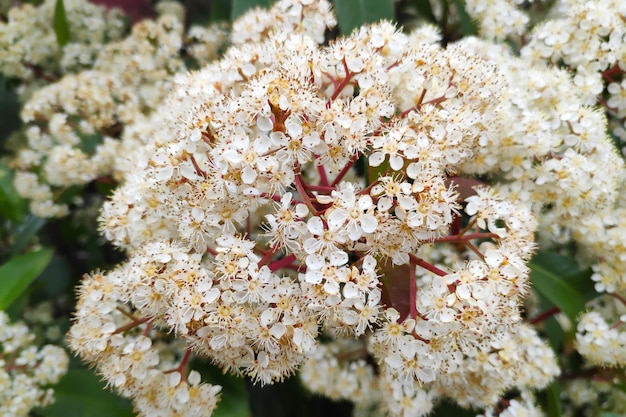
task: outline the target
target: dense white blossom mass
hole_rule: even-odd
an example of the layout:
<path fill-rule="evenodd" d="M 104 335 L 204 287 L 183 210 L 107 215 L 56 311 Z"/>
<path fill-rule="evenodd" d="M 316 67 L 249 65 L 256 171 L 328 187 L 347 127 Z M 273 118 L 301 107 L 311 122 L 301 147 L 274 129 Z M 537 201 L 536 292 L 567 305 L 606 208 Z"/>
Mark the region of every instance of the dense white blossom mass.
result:
<path fill-rule="evenodd" d="M 88 273 L 80 285 L 76 316 L 69 333 L 69 346 L 146 417 L 210 415 L 221 391 L 188 367 L 191 354 L 207 359 L 224 370 L 262 384 L 279 382 L 299 371 L 305 387 L 330 398 L 354 401 L 356 413 L 371 411 L 390 416 L 423 416 L 444 399 L 491 416 L 541 416 L 533 392 L 547 387 L 562 372 L 552 349 L 544 342 L 525 309 L 532 302 L 528 263 L 538 247 L 573 241 L 580 253 L 580 264 L 591 268 L 596 292 L 603 293 L 575 323 L 577 351 L 592 364 L 622 368 L 626 363 L 625 165 L 608 131 L 619 137 L 626 111 L 623 72 L 626 68 L 626 11 L 620 1 L 558 1 L 543 23 L 528 31 L 531 20 L 516 1 L 467 1 L 468 12 L 477 19 L 482 38 L 469 37 L 443 46 L 436 28 L 424 25 L 406 34 L 387 21 L 357 28 L 351 35 L 326 41 L 337 22 L 328 1 L 279 0 L 269 9 L 252 10 L 234 22 L 224 53 L 218 54 L 227 37 L 222 27 L 184 29 L 174 5 L 162 5 L 163 16 L 134 25 L 131 35 L 94 48 L 94 40 L 26 60 L 6 61 L 1 71 L 29 82 L 32 70 L 66 69 L 66 75 L 29 94 L 23 107 L 21 137 L 28 145 L 17 151 L 15 185 L 37 216 L 60 217 L 80 201 L 63 199 L 63 192 L 99 179 L 116 180 L 120 185 L 104 204 L 99 222 L 102 235 L 128 255 L 114 270 Z M 0 32 L 27 13 L 45 13 L 49 0 L 40 8 L 16 9 Z M 563 397 L 586 404 L 585 390 L 572 385 Z M 519 54 L 493 39 L 522 45 Z M 190 57 L 202 68 L 188 72 Z"/>

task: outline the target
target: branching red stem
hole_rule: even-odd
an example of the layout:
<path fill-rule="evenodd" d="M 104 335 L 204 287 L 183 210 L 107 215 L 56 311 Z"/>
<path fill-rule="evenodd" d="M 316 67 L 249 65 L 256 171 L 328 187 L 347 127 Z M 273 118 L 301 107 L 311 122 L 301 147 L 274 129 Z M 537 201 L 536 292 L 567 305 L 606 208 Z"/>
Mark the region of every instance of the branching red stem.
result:
<path fill-rule="evenodd" d="M 162 372 L 166 374 L 175 372 L 179 372 L 181 375 L 181 380 L 184 382 L 188 381 L 187 380 L 187 376 L 186 367 L 189 360 L 191 356 L 192 352 L 190 348 L 187 348 L 183 357 L 180 364 L 175 368 L 170 369 Z"/>

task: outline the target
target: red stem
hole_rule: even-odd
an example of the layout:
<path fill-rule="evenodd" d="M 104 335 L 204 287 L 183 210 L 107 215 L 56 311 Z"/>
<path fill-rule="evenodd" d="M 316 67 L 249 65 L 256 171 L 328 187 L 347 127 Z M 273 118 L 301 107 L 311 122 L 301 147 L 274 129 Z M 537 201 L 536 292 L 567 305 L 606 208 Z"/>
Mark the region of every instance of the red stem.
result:
<path fill-rule="evenodd" d="M 346 75 L 344 79 L 340 82 L 338 86 L 335 87 L 335 92 L 334 90 L 333 94 L 330 99 L 330 102 L 334 101 L 345 87 L 349 84 L 353 77 L 354 77 L 355 73 L 350 72 L 350 71 L 344 58 L 343 57 L 342 62 L 343 66 L 346 73 Z"/>
<path fill-rule="evenodd" d="M 448 275 L 449 274 L 444 271 L 416 256 L 412 254 L 409 254 L 410 262 L 423 268 L 441 277 Z M 450 293 L 454 293 L 456 288 L 455 284 L 447 284 L 447 287 Z"/>
<path fill-rule="evenodd" d="M 143 336 L 148 336 L 149 333 L 153 325 L 153 322 L 151 321 L 149 322 L 148 322 L 146 327 L 143 333 Z"/>
<path fill-rule="evenodd" d="M 472 229 L 477 222 L 477 220 L 475 217 L 474 219 L 470 221 L 468 225 L 462 229 L 458 235 L 461 236 L 465 235 L 470 229 Z"/>
<path fill-rule="evenodd" d="M 421 313 L 416 309 L 416 316 L 420 318 L 425 321 L 429 321 L 429 320 L 426 316 Z"/>
<path fill-rule="evenodd" d="M 116 182 L 113 178 L 104 176 L 98 176 L 95 181 L 99 182 L 97 183 L 108 184 L 116 184 Z"/>
<path fill-rule="evenodd" d="M 55 83 L 58 79 L 58 77 L 52 76 L 44 73 L 43 69 L 40 67 L 36 65 L 29 62 L 22 62 L 25 67 L 30 69 L 36 77 L 40 78 L 50 83 Z"/>
<path fill-rule="evenodd" d="M 611 107 L 608 104 L 603 98 L 599 97 L 598 96 L 597 100 L 599 104 L 600 104 L 608 110 L 617 113 L 618 111 L 618 109 Z"/>
<path fill-rule="evenodd" d="M 358 159 L 360 155 L 360 153 L 356 153 L 350 160 L 343 168 L 332 183 L 331 186 L 334 187 L 339 183 Z"/>
<path fill-rule="evenodd" d="M 561 311 L 558 307 L 554 307 L 550 309 L 543 312 L 528 321 L 532 325 L 534 325 L 540 323 L 557 314 Z"/>
<path fill-rule="evenodd" d="M 311 199 L 306 190 L 303 182 L 301 178 L 301 174 L 297 173 L 295 176 L 294 183 L 297 190 L 304 202 L 312 213 L 318 212 L 316 206 L 312 203 Z"/>
<path fill-rule="evenodd" d="M 195 158 L 192 154 L 188 154 L 197 174 L 202 177 L 205 178 L 207 177 L 206 173 L 200 168 Z"/>
<path fill-rule="evenodd" d="M 137 319 L 123 326 L 117 328 L 113 333 L 114 334 L 118 334 L 131 329 L 138 326 L 151 320 L 152 318 L 151 316 L 147 316 L 139 319 Z"/>
<path fill-rule="evenodd" d="M 416 256 L 412 254 L 409 254 L 409 255 L 411 262 L 439 276 L 443 277 L 449 274 L 444 271 Z"/>
<path fill-rule="evenodd" d="M 327 186 L 329 185 L 328 178 L 326 173 L 325 168 L 322 164 L 318 164 L 320 165 L 317 165 L 317 169 L 320 176 L 320 185 L 323 186 Z"/>
<path fill-rule="evenodd" d="M 454 235 L 442 237 L 434 239 L 433 243 L 441 243 L 445 242 L 452 243 L 466 242 L 472 239 L 491 239 L 489 238 L 496 239 L 500 237 L 493 233 L 480 233 L 475 233 L 463 235 Z"/>
<path fill-rule="evenodd" d="M 306 188 L 312 191 L 316 191 L 321 192 L 328 193 L 333 191 L 337 189 L 334 187 L 327 185 L 314 185 L 306 184 Z"/>
<path fill-rule="evenodd" d="M 480 252 L 480 251 L 474 244 L 469 241 L 465 241 L 464 244 L 471 250 L 480 258 L 483 260 L 485 259 L 484 254 Z"/>
<path fill-rule="evenodd" d="M 279 245 L 274 245 L 271 249 L 266 252 L 262 258 L 258 263 L 259 267 L 266 265 L 272 258 L 276 253 L 276 252 L 279 248 Z"/>
<path fill-rule="evenodd" d="M 626 306 L 626 298 L 614 292 L 608 294 L 618 299 L 619 300 Z"/>
<path fill-rule="evenodd" d="M 409 114 L 410 112 L 414 110 L 418 111 L 427 92 L 427 89 L 423 89 L 417 103 L 412 107 L 402 112 L 401 114 L 397 117 L 402 118 Z"/>
<path fill-rule="evenodd" d="M 601 74 L 604 79 L 606 80 L 610 83 L 614 83 L 615 82 L 610 75 L 622 73 L 622 70 L 618 64 L 615 64 L 614 66 L 608 69 Z"/>
<path fill-rule="evenodd" d="M 417 290 L 415 270 L 415 266 L 410 263 L 409 266 L 409 298 L 410 306 L 409 314 L 410 318 L 415 319 L 417 316 L 417 309 L 416 302 Z"/>
<path fill-rule="evenodd" d="M 291 254 L 284 257 L 280 259 L 270 262 L 268 266 L 271 271 L 274 272 L 284 267 L 290 266 L 291 263 L 296 259 L 295 255 Z"/>
<path fill-rule="evenodd" d="M 175 368 L 170 369 L 162 372 L 166 374 L 175 372 L 179 372 L 181 375 L 181 380 L 184 382 L 188 381 L 187 380 L 187 374 L 185 371 L 185 369 L 189 360 L 191 356 L 192 352 L 190 348 L 187 348 L 183 357 L 180 364 Z"/>
<path fill-rule="evenodd" d="M 265 193 L 261 193 L 260 196 L 261 198 L 265 198 L 270 199 L 276 202 L 280 203 L 281 201 L 281 197 L 276 195 Z"/>

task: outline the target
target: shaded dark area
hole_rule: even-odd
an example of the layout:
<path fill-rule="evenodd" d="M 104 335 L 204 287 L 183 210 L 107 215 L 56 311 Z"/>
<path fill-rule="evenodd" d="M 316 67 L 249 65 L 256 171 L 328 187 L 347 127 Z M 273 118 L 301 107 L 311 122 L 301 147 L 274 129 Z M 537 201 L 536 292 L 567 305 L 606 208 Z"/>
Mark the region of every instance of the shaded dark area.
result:
<path fill-rule="evenodd" d="M 246 384 L 248 389 L 251 415 L 255 417 L 271 416 L 276 417 L 292 417 L 296 416 L 309 417 L 348 416 L 352 415 L 353 405 L 348 401 L 332 401 L 327 398 L 307 393 L 300 383 L 298 379 L 294 377 L 284 382 L 266 386 L 254 385 L 247 379 Z"/>

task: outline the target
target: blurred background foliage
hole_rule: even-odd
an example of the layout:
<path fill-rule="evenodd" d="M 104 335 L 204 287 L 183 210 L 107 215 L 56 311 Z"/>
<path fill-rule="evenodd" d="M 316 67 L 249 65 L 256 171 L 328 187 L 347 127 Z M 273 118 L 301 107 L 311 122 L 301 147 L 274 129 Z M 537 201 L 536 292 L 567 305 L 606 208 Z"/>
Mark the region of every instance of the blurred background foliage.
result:
<path fill-rule="evenodd" d="M 109 269 L 123 259 L 123 254 L 114 250 L 99 234 L 94 220 L 103 201 L 114 187 L 108 184 L 94 183 L 87 187 L 84 206 L 61 219 L 42 220 L 28 213 L 27 204 L 17 194 L 12 184 L 12 172 L 6 160 L 6 151 L 2 151 L 0 163 L 0 309 L 6 310 L 14 320 L 23 318 L 25 310 L 42 302 L 53 303 L 54 323 L 62 335 L 69 328 L 74 302 L 74 288 L 84 273 L 99 269 Z M 214 416 L 219 417 L 347 416 L 351 414 L 351 403 L 338 403 L 306 393 L 295 377 L 283 383 L 264 387 L 254 386 L 247 381 L 224 375 L 210 364 L 195 364 L 209 382 L 223 385 L 222 399 Z M 425 21 L 440 27 L 445 43 L 476 33 L 476 27 L 464 10 L 463 0 L 354 0 L 333 0 L 338 20 L 337 33 L 329 34 L 329 38 L 341 34 L 347 34 L 360 25 L 382 19 L 392 20 L 409 29 Z M 574 259 L 572 252 L 539 252 L 532 261 L 532 281 L 539 295 L 540 310 L 552 314 L 561 311 L 573 322 L 586 303 L 594 294 L 590 270 L 581 270 Z M 131 404 L 107 390 L 95 375 L 74 357 L 69 372 L 56 387 L 56 402 L 47 408 L 32 411 L 31 416 L 50 417 L 123 417 L 133 415 Z M 184 0 L 186 26 L 219 22 L 230 22 L 252 7 L 270 5 L 273 0 Z M 15 92 L 16 81 L 0 76 L 0 147 L 4 150 L 4 143 L 11 133 L 20 128 L 20 105 Z M 572 348 L 574 328 L 565 328 L 552 316 L 543 323 L 544 334 L 564 361 L 581 362 Z M 147 0 L 98 0 L 92 2 L 123 9 L 131 23 L 155 16 L 154 4 Z M 66 42 L 72 25 L 64 15 L 63 2 L 58 0 L 53 24 L 60 45 Z M 541 397 L 543 407 L 551 417 L 560 417 L 559 383 L 554 383 Z M 473 412 L 459 409 L 449 404 L 440 404 L 432 416 L 474 416 Z M 562 363 L 565 376 L 568 368 L 567 363 Z M 41 3 L 34 0 L 17 3 Z M 603 417 L 617 417 L 600 412 Z"/>

